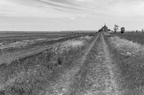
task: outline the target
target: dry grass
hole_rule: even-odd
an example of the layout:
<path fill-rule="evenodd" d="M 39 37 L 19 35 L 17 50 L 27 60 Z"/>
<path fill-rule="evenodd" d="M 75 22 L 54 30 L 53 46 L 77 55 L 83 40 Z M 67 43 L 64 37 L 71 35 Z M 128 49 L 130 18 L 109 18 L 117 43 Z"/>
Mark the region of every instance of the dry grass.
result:
<path fill-rule="evenodd" d="M 34 44 L 40 43 L 45 41 L 49 41 L 56 40 L 60 39 L 62 37 L 58 37 L 58 38 L 49 39 L 43 38 L 34 39 L 30 40 L 24 40 L 8 43 L 10 42 L 6 43 L 0 43 L 0 48 L 1 50 L 5 49 L 14 48 L 19 48 L 26 47 L 27 45 L 27 47 Z"/>
<path fill-rule="evenodd" d="M 90 36 L 83 36 L 78 39 L 82 40 L 91 40 L 93 38 Z"/>
<path fill-rule="evenodd" d="M 82 55 L 81 51 L 84 50 L 85 46 L 84 40 L 80 40 L 76 39 L 78 40 L 70 40 L 63 42 L 58 43 L 48 49 L 45 50 L 37 53 L 36 54 L 32 54 L 19 59 L 13 61 L 9 64 L 8 65 L 6 64 L 5 63 L 0 65 L 0 95 L 45 95 L 45 90 L 50 88 L 53 84 L 55 84 L 60 77 L 62 73 L 63 73 L 68 69 L 72 68 L 75 63 L 74 62 L 78 57 Z M 50 89 L 49 93 L 51 91 Z"/>
<path fill-rule="evenodd" d="M 116 63 L 116 69 L 117 67 L 116 73 L 118 78 L 117 79 L 118 85 L 119 83 L 120 90 L 124 92 L 124 95 L 143 95 L 143 90 L 142 92 L 144 85 L 144 77 L 143 79 L 144 73 L 144 55 L 143 55 L 144 53 L 143 48 L 144 50 L 144 46 L 138 43 L 134 42 L 130 40 L 124 39 L 122 36 L 122 38 L 115 36 L 114 37 L 110 36 L 111 37 L 107 38 L 107 42 L 109 43 L 110 51 L 112 55 L 114 62 L 115 65 Z"/>
<path fill-rule="evenodd" d="M 135 55 L 143 51 L 144 51 L 144 48 L 143 50 L 144 46 L 141 45 L 135 42 L 125 39 L 120 38 L 120 37 L 115 36 L 110 38 L 110 41 L 115 47 L 116 48 L 118 49 L 116 50 L 123 51 L 121 52 L 125 55 Z"/>
<path fill-rule="evenodd" d="M 83 37 L 76 38 L 78 39 L 68 40 L 64 42 L 60 45 L 59 46 L 59 50 L 58 48 L 59 52 L 63 53 L 61 52 L 65 51 L 69 51 L 71 49 L 76 49 L 85 45 L 87 44 L 85 43 L 93 38 L 89 36 L 81 36 Z"/>
<path fill-rule="evenodd" d="M 59 47 L 54 43 L 57 43 L 59 40 L 59 42 L 63 42 L 64 41 L 64 37 L 62 40 L 62 37 L 57 37 L 59 38 L 48 39 L 50 38 L 46 39 L 42 38 L 41 39 L 29 40 L 18 41 L 13 43 L 5 44 L 4 46 L 4 44 L 0 46 L 1 50 L 0 48 L 0 64 L 4 62 L 7 63 L 9 63 L 13 61 L 14 60 L 16 60 L 23 57 L 28 56 L 32 54 L 37 54 L 35 53 L 41 52 L 51 47 L 51 44 L 55 45 L 55 47 Z M 71 39 L 70 42 L 72 42 Z M 78 37 L 77 39 L 79 39 Z"/>
<path fill-rule="evenodd" d="M 59 50 L 62 54 L 63 51 L 67 51 L 73 48 L 75 48 L 80 47 L 84 45 L 83 41 L 74 40 L 70 40 L 68 41 L 67 41 L 61 44 Z"/>

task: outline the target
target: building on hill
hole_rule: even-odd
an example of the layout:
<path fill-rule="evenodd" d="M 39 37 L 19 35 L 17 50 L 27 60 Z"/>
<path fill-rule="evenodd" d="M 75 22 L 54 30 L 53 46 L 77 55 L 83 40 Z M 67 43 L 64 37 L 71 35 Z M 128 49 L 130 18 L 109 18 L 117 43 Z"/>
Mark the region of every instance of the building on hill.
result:
<path fill-rule="evenodd" d="M 108 26 L 107 28 L 106 23 L 102 28 L 97 31 L 100 32 L 107 32 L 112 30 L 108 29 Z"/>

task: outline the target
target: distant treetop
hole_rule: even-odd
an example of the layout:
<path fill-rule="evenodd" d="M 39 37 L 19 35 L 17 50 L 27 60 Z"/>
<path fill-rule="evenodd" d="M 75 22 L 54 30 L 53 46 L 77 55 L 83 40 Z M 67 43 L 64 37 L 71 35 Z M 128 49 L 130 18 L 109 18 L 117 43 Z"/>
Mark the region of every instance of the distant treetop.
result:
<path fill-rule="evenodd" d="M 110 28 L 109 30 L 106 24 L 101 28 L 100 28 L 98 32 L 106 32 L 111 31 Z"/>

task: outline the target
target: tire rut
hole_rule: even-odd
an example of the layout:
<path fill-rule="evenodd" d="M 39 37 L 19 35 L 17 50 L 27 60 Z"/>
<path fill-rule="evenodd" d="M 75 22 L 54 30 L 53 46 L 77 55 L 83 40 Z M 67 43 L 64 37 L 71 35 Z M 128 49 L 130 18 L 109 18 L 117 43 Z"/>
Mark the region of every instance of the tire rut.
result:
<path fill-rule="evenodd" d="M 76 74 L 77 74 L 85 62 L 89 53 L 93 47 L 100 35 L 97 35 L 97 36 L 87 49 L 86 49 L 84 54 L 76 63 L 78 64 L 71 69 L 72 70 L 67 70 L 66 73 L 64 73 L 61 77 L 59 81 L 58 79 L 58 82 L 54 85 L 51 87 L 53 88 L 48 88 L 46 94 L 44 95 L 69 95 L 70 89 L 71 89 L 70 86 L 73 82 Z M 48 91 L 50 91 L 50 89 L 53 89 L 53 93 L 52 94 Z"/>
<path fill-rule="evenodd" d="M 121 95 L 121 92 L 118 91 L 119 88 L 117 82 L 116 83 L 116 78 L 114 72 L 115 66 L 112 61 L 112 59 L 110 55 L 110 53 L 108 49 L 108 46 L 105 41 L 103 34 L 101 34 L 101 37 L 104 50 L 105 54 L 106 62 L 107 65 L 106 65 L 109 71 L 110 79 L 108 80 L 110 84 L 110 86 L 108 86 L 107 90 L 109 90 L 113 93 L 109 95 Z"/>
<path fill-rule="evenodd" d="M 87 57 L 85 57 L 85 61 L 84 62 L 75 75 L 74 78 L 73 82 L 70 85 L 68 92 L 65 94 L 61 94 L 64 95 L 121 95 L 121 94 L 118 90 L 118 83 L 117 85 L 115 75 L 113 70 L 115 67 L 112 63 L 112 62 L 108 48 L 108 47 L 104 39 L 103 34 L 99 34 L 102 35 L 98 38 L 97 43 L 95 42 L 93 46 L 87 55 Z"/>

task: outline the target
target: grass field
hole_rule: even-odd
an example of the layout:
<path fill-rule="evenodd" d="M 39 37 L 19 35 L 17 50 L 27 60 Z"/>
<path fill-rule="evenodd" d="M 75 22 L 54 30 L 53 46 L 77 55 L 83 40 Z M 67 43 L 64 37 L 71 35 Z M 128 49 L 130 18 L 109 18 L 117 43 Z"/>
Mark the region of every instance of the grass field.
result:
<path fill-rule="evenodd" d="M 0 33 L 1 37 L 0 38 L 0 65 L 3 62 L 9 63 L 16 59 L 22 58 L 22 57 L 30 55 L 34 53 L 34 54 L 38 52 L 40 52 L 46 49 L 52 45 L 52 44 L 56 44 L 55 43 L 64 41 L 68 39 L 72 39 L 72 38 L 80 36 L 87 35 L 87 34 L 88 33 L 72 33 L 74 32 L 67 33 L 63 32 L 59 33 L 55 32 L 57 33 L 44 33 L 46 32 L 42 33 L 19 33 L 15 32 L 17 33 Z M 88 34 L 89 35 L 90 35 L 90 33 Z"/>
<path fill-rule="evenodd" d="M 111 35 L 115 35 L 128 40 L 142 44 L 144 44 L 144 33 L 135 33 L 127 32 L 123 34 L 119 33 L 114 34 L 114 33 Z"/>
<path fill-rule="evenodd" d="M 124 92 L 123 93 L 122 95 L 143 95 L 144 87 L 143 89 L 144 83 L 144 72 L 143 74 L 144 68 L 144 34 L 140 33 L 126 33 L 122 34 L 116 34 L 108 35 L 107 42 L 108 43 L 109 43 L 110 50 L 113 57 L 114 62 L 116 65 L 118 69 L 115 71 L 117 75 L 115 75 L 119 78 L 117 78 L 117 82 L 118 82 L 120 87 L 119 89 Z"/>
<path fill-rule="evenodd" d="M 1 58 L 0 71 L 0 95 L 40 95 L 40 93 L 44 93 L 46 89 L 52 89 L 52 86 L 49 86 L 55 84 L 61 76 L 61 74 L 66 73 L 66 71 L 71 69 L 74 65 L 78 64 L 76 63 L 79 57 L 83 54 L 85 50 L 94 38 L 91 36 L 84 34 L 73 34 L 72 36 L 72 33 L 67 34 L 59 33 L 54 33 L 50 34 L 48 33 L 46 34 L 39 34 L 41 35 L 36 34 L 32 35 L 33 34 L 27 35 L 29 34 L 16 34 L 17 36 L 9 34 L 5 34 L 3 40 L 1 36 L 1 42 L 9 41 L 10 39 L 13 40 L 7 43 L 6 44 L 14 43 L 18 41 L 23 42 L 23 40 L 29 40 L 29 41 L 33 40 L 38 45 L 34 45 L 31 47 L 29 43 L 25 46 L 16 47 L 18 46 L 13 47 L 7 46 L 8 49 L 5 49 L 1 48 L 1 53 L 0 58 Z M 43 40 L 38 41 L 38 42 L 33 39 L 43 39 L 43 35 L 45 35 Z M 18 43 L 18 45 L 25 44 L 23 43 Z M 54 39 L 58 39 L 55 43 Z M 14 48 L 14 51 L 13 49 L 9 50 L 9 48 Z M 60 41 L 58 38 L 61 38 Z M 49 40 L 45 40 L 46 39 L 51 39 Z M 6 45 L 4 44 L 1 45 L 2 48 L 2 45 Z M 50 42 L 52 43 L 47 43 Z"/>
<path fill-rule="evenodd" d="M 0 61 L 0 95 L 144 95 L 144 47 L 143 38 L 144 34 L 136 33 L 126 33 L 122 34 L 118 33 L 115 34 L 111 33 L 96 33 L 92 32 L 88 33 L 77 32 L 73 33 L 72 32 L 68 33 L 63 32 L 63 33 L 29 34 L 20 34 L 24 36 L 22 38 L 19 33 L 15 35 L 10 33 L 11 37 L 4 35 L 5 40 L 1 38 L 2 43 L 1 47 L 5 45 L 6 48 L 1 48 Z M 10 38 L 14 40 L 5 44 L 2 42 Z M 15 47 L 10 47 L 12 42 Z M 24 43 L 26 39 L 27 43 Z"/>

